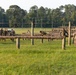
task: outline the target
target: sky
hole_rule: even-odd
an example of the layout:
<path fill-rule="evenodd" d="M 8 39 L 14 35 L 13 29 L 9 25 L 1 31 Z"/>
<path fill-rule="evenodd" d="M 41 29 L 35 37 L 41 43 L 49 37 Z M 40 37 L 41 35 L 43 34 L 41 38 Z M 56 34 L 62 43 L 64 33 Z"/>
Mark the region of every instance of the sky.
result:
<path fill-rule="evenodd" d="M 29 10 L 32 6 L 37 5 L 38 7 L 38 8 L 42 6 L 44 7 L 48 7 L 49 8 L 54 9 L 62 5 L 73 4 L 76 6 L 76 0 L 0 0 L 0 7 L 1 7 L 6 10 L 9 9 L 10 4 L 11 5 L 17 5 L 21 8 L 25 10 L 29 11 Z"/>

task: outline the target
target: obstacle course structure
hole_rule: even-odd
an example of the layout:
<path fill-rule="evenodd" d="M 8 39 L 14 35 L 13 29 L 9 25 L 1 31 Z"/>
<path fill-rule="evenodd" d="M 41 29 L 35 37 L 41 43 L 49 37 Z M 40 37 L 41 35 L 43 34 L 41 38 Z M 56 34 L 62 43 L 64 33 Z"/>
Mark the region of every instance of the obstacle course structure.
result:
<path fill-rule="evenodd" d="M 40 33 L 34 33 L 34 27 L 32 22 L 31 24 L 31 33 L 29 30 L 27 33 L 23 33 L 19 35 L 15 34 L 15 33 L 14 31 L 12 37 L 11 35 L 11 30 L 8 30 L 7 33 L 9 33 L 10 31 L 10 35 L 3 35 L 0 31 L 0 36 L 1 34 L 0 39 L 16 39 L 16 46 L 19 50 L 20 46 L 20 39 L 31 39 L 31 44 L 34 45 L 34 39 L 41 39 L 43 43 L 43 39 L 53 39 L 51 40 L 55 39 L 59 39 L 62 40 L 62 49 L 65 49 L 66 43 L 65 45 L 66 41 L 65 43 L 66 39 L 67 36 L 68 38 L 68 45 L 72 44 L 71 43 L 71 37 L 74 37 L 74 41 L 76 37 L 75 38 L 76 34 L 75 35 L 76 31 L 75 32 L 74 28 L 71 34 L 71 26 L 69 22 L 68 33 L 67 30 L 64 28 L 54 28 L 50 31 L 40 31 Z M 72 33 L 73 36 L 71 36 Z M 4 32 L 3 30 L 2 32 Z"/>

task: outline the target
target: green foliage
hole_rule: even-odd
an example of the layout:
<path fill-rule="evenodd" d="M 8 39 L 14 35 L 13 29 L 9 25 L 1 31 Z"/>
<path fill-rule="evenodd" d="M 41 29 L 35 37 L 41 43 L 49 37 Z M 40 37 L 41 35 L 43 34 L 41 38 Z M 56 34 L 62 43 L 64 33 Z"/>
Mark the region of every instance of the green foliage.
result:
<path fill-rule="evenodd" d="M 26 12 L 18 6 L 16 5 L 11 5 L 7 11 L 6 12 L 8 16 L 9 20 L 9 24 L 10 26 L 8 27 L 21 27 L 21 24 L 25 15 L 26 15 Z"/>
<path fill-rule="evenodd" d="M 2 26 L 7 27 L 8 27 L 8 19 L 4 9 L 0 7 L 0 27 L 4 27 Z M 4 23 L 5 23 L 5 24 L 4 25 Z"/>
<path fill-rule="evenodd" d="M 0 74 L 3 75 L 65 75 L 63 74 L 68 75 L 75 75 L 76 71 L 76 65 L 75 61 L 76 55 L 75 46 L 73 45 L 69 47 L 67 45 L 66 50 L 62 50 L 61 47 L 61 40 L 54 40 L 49 42 L 46 40 L 45 39 L 43 44 L 39 42 L 41 41 L 39 40 L 35 40 L 35 44 L 36 45 L 32 46 L 31 47 L 30 40 L 26 39 L 28 40 L 21 40 L 21 49 L 19 49 L 19 50 L 15 48 L 15 42 L 10 42 L 12 41 L 8 40 L 5 42 L 6 41 L 1 41 L 0 44 Z"/>
<path fill-rule="evenodd" d="M 1 12 L 0 10 L 0 20 L 2 25 L 0 25 L 1 27 L 4 26 L 5 28 L 5 24 L 7 26 L 8 26 L 8 22 L 9 23 L 9 27 L 30 27 L 30 22 L 34 20 L 33 19 L 35 20 L 35 26 L 38 27 L 44 27 L 42 28 L 46 27 L 50 27 L 48 28 L 52 27 L 67 26 L 69 21 L 71 21 L 72 25 L 76 25 L 76 6 L 75 5 L 67 4 L 69 5 L 62 6 L 62 5 L 58 8 L 54 9 L 48 8 L 46 7 L 45 9 L 42 5 L 39 9 L 38 6 L 35 5 L 30 8 L 28 12 L 25 10 L 20 8 L 20 7 L 16 5 L 12 5 L 8 8 L 10 9 L 7 9 L 5 13 L 6 13 L 4 17 L 2 17 L 3 12 L 4 14 L 4 9 L 2 8 L 0 8 Z M 7 25 L 6 24 L 6 20 L 7 21 Z"/>
<path fill-rule="evenodd" d="M 31 44 L 31 40 L 25 39 L 27 40 L 22 40 L 22 39 L 20 40 L 21 44 L 21 48 L 20 49 L 16 49 L 15 44 L 16 42 L 14 41 L 13 43 L 11 40 L 7 39 L 6 41 L 0 40 L 0 75 L 75 75 L 76 73 L 76 49 L 75 45 L 72 44 L 71 46 L 68 46 L 66 42 L 66 50 L 62 50 L 61 47 L 61 40 L 50 40 L 48 43 L 48 40 L 44 40 L 44 42 L 42 45 L 41 40 L 42 39 L 36 39 L 35 41 L 35 45 L 32 46 Z M 21 33 L 25 31 L 26 33 L 28 29 L 17 29 L 19 28 L 15 29 L 17 28 L 13 29 L 17 32 L 15 33 Z M 38 34 L 39 30 L 40 29 L 35 29 L 35 33 L 36 31 Z M 51 29 L 46 29 L 49 30 Z"/>

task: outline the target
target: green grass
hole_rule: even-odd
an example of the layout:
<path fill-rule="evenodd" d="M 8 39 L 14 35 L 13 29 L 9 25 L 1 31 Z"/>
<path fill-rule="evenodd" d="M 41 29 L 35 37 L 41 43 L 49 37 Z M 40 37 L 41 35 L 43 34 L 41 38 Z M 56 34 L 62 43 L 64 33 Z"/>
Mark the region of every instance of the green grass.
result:
<path fill-rule="evenodd" d="M 31 28 L 14 28 L 14 30 L 17 31 L 15 32 L 20 34 L 25 32 L 26 33 L 29 29 L 31 32 Z M 34 31 L 36 33 L 40 33 L 40 30 L 47 31 L 52 29 L 50 28 L 35 28 Z"/>
<path fill-rule="evenodd" d="M 57 40 L 49 41 L 49 42 L 46 40 L 45 39 L 43 44 L 42 45 L 41 40 L 35 40 L 35 45 L 32 46 L 30 40 L 26 39 L 28 40 L 20 40 L 21 42 L 21 47 L 20 49 L 16 49 L 15 44 L 15 42 L 13 42 L 10 40 L 6 40 L 6 42 L 4 41 L 0 41 L 0 75 L 76 75 L 76 46 L 72 44 L 71 46 L 66 45 L 66 50 L 62 50 L 61 47 L 61 40 Z"/>

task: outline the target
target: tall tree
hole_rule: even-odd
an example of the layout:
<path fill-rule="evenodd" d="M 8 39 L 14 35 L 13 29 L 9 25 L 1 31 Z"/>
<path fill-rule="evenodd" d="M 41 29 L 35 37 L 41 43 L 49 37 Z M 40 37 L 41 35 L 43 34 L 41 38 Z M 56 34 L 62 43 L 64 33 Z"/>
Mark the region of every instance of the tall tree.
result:
<path fill-rule="evenodd" d="M 37 18 L 38 16 L 38 7 L 35 5 L 31 7 L 29 11 L 29 17 L 32 18 Z"/>
<path fill-rule="evenodd" d="M 65 5 L 65 10 L 66 22 L 70 21 L 73 22 L 73 19 L 72 21 L 71 17 L 73 13 L 76 9 L 76 6 L 69 4 L 67 5 Z M 72 18 L 73 18 L 73 17 L 72 16 Z"/>
<path fill-rule="evenodd" d="M 21 27 L 23 25 L 21 24 L 23 19 L 26 14 L 26 12 L 18 6 L 16 5 L 11 5 L 7 11 L 6 12 L 7 16 L 8 14 L 9 22 L 9 26 L 12 27 Z"/>
<path fill-rule="evenodd" d="M 62 14 L 59 8 L 54 9 L 52 11 L 52 15 L 53 27 L 56 27 L 61 26 L 61 20 Z"/>
<path fill-rule="evenodd" d="M 0 9 L 0 27 L 8 27 L 8 19 L 6 15 L 5 11 L 1 6 Z"/>

